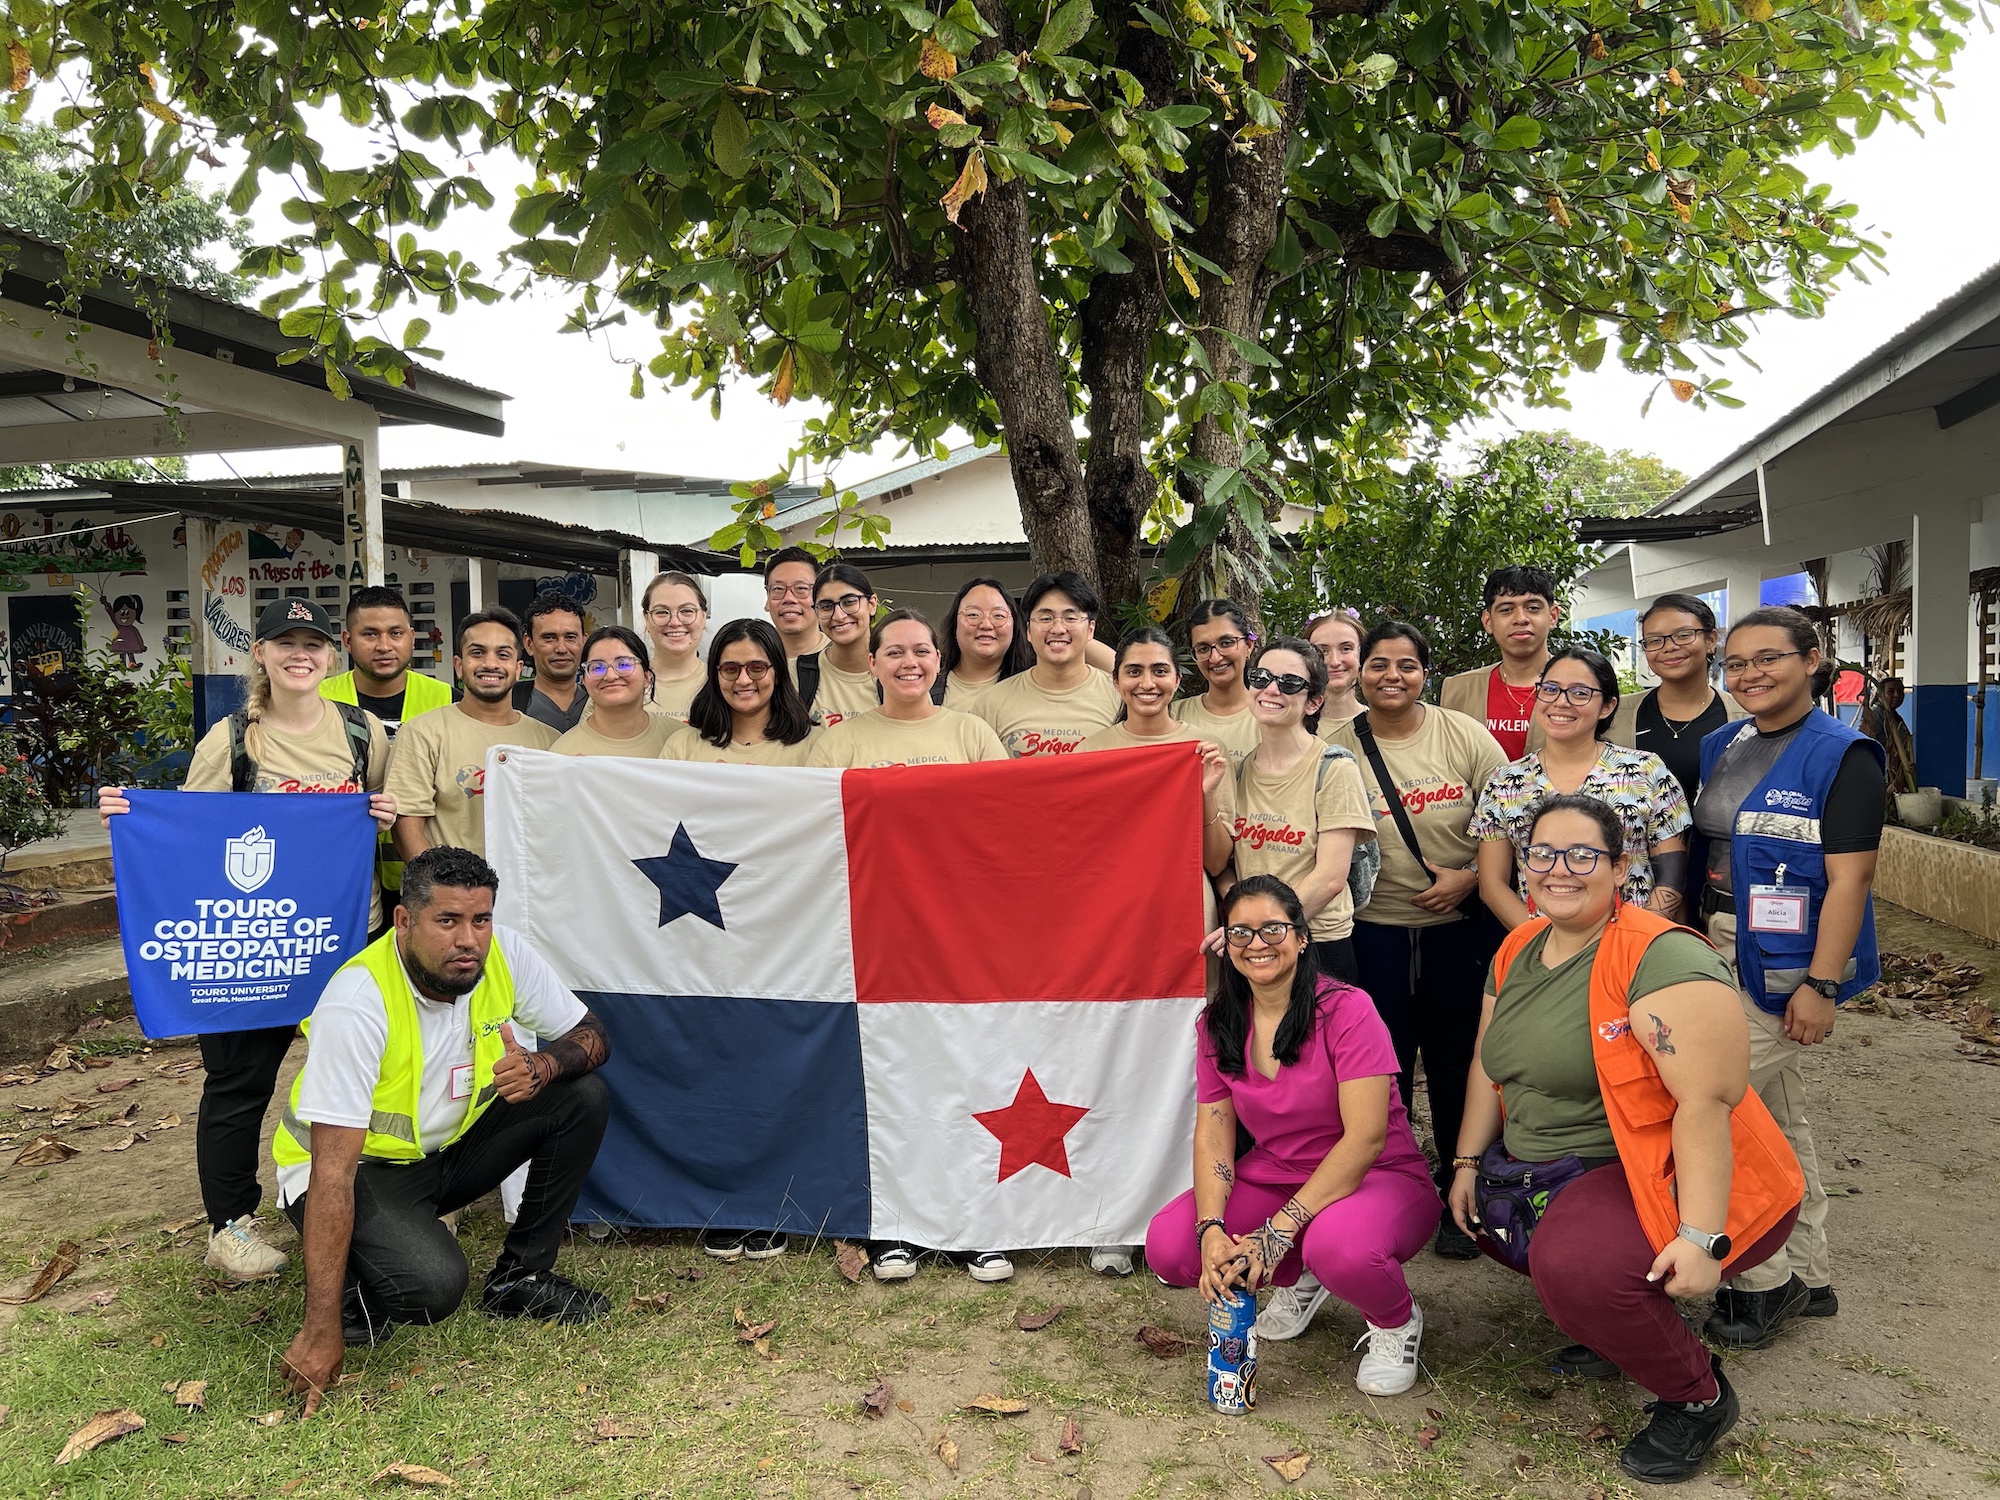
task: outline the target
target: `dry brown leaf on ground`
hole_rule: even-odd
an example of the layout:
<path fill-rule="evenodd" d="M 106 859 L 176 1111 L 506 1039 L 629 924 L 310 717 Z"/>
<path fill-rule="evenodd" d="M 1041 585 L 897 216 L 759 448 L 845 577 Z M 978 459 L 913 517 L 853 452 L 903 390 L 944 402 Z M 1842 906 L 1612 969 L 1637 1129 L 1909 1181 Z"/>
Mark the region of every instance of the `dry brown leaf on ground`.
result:
<path fill-rule="evenodd" d="M 960 1408 L 965 1411 L 1004 1416 L 1019 1415 L 1030 1410 L 1030 1403 L 1024 1399 L 1004 1396 L 994 1393 L 983 1393 Z"/>
<path fill-rule="evenodd" d="M 129 1078 L 108 1080 L 98 1085 L 96 1091 L 100 1094 L 114 1094 L 138 1084 L 141 1080 L 136 1077 Z"/>
<path fill-rule="evenodd" d="M 895 1404 L 898 1410 L 906 1414 L 914 1414 L 916 1408 L 914 1402 L 907 1399 L 898 1399 Z"/>
<path fill-rule="evenodd" d="M 255 1424 L 266 1427 L 273 1427 L 283 1424 L 287 1417 L 287 1412 L 283 1409 L 278 1409 L 261 1414 L 256 1415 L 249 1419 Z"/>
<path fill-rule="evenodd" d="M 158 1232 L 170 1236 L 174 1236 L 194 1227 L 207 1222 L 206 1214 L 200 1214 L 158 1227 Z"/>
<path fill-rule="evenodd" d="M 172 1394 L 174 1406 L 198 1410 L 205 1410 L 205 1397 L 209 1384 L 208 1380 L 188 1380 L 179 1382 L 166 1382 L 162 1389 Z"/>
<path fill-rule="evenodd" d="M 63 1162 L 78 1154 L 78 1148 L 71 1146 L 54 1135 L 45 1133 L 38 1136 L 13 1159 L 13 1166 L 43 1166 Z"/>
<path fill-rule="evenodd" d="M 81 1258 L 80 1245 L 74 1241 L 63 1241 L 57 1247 L 24 1293 L 0 1297 L 0 1304 L 23 1305 L 37 1301 L 78 1268 Z"/>
<path fill-rule="evenodd" d="M 844 1279 L 851 1283 L 857 1283 L 869 1264 L 867 1253 L 861 1246 L 846 1240 L 835 1240 L 837 1268 Z"/>
<path fill-rule="evenodd" d="M 1585 1435 L 1586 1441 L 1603 1443 L 1613 1441 L 1615 1437 L 1615 1431 L 1605 1423 L 1597 1423 Z"/>
<path fill-rule="evenodd" d="M 1283 1454 L 1266 1456 L 1262 1459 L 1288 1484 L 1297 1482 L 1312 1462 L 1311 1456 L 1303 1450 L 1293 1450 Z"/>
<path fill-rule="evenodd" d="M 766 1358 L 771 1358 L 769 1336 L 777 1326 L 777 1319 L 755 1324 L 750 1323 L 745 1309 L 739 1306 L 734 1311 L 737 1341 L 750 1345 L 757 1354 Z"/>
<path fill-rule="evenodd" d="M 1077 1454 L 1083 1451 L 1083 1441 L 1079 1424 L 1075 1416 L 1068 1416 L 1064 1420 L 1058 1439 L 1058 1450 L 1065 1454 Z"/>
<path fill-rule="evenodd" d="M 666 1291 L 652 1293 L 636 1294 L 629 1299 L 627 1310 L 652 1313 L 664 1313 L 669 1309 L 670 1297 Z"/>
<path fill-rule="evenodd" d="M 146 1426 L 146 1419 L 128 1408 L 97 1413 L 90 1421 L 72 1433 L 53 1463 L 58 1466 L 66 1465 L 83 1454 Z"/>
<path fill-rule="evenodd" d="M 47 1056 L 41 1065 L 41 1070 L 46 1073 L 51 1073 L 69 1070 L 80 1072 L 84 1071 L 83 1063 L 69 1046 L 63 1044 L 56 1047 Z"/>
<path fill-rule="evenodd" d="M 111 1153 L 127 1151 L 134 1144 L 146 1142 L 149 1138 L 144 1132 L 133 1132 L 117 1142 L 101 1147 L 101 1151 Z"/>
<path fill-rule="evenodd" d="M 948 1470 L 954 1474 L 958 1471 L 959 1450 L 954 1440 L 945 1432 L 940 1431 L 934 1443 L 933 1449 Z"/>
<path fill-rule="evenodd" d="M 637 1424 L 607 1416 L 598 1418 L 590 1430 L 595 1440 L 608 1441 L 642 1439 L 651 1436 L 649 1429 Z"/>
<path fill-rule="evenodd" d="M 1994 1012 L 1985 1004 L 1977 1000 L 1967 1003 L 1965 1025 L 1962 1036 L 1967 1040 L 2000 1045 L 2000 1032 L 1996 1032 Z"/>
<path fill-rule="evenodd" d="M 884 1419 L 890 1406 L 895 1403 L 894 1388 L 885 1380 L 879 1380 L 861 1395 L 861 1404 L 864 1415 L 873 1419 Z"/>
<path fill-rule="evenodd" d="M 1150 1324 L 1140 1326 L 1134 1338 L 1149 1349 L 1156 1357 L 1164 1360 L 1182 1357 L 1192 1346 L 1192 1342 L 1181 1334 L 1165 1328 Z"/>
<path fill-rule="evenodd" d="M 455 1481 L 439 1471 L 425 1466 L 404 1461 L 397 1461 L 386 1466 L 371 1477 L 370 1484 L 389 1479 L 405 1484 L 422 1487 L 455 1487 Z"/>
<path fill-rule="evenodd" d="M 1440 1428 L 1434 1426 L 1426 1426 L 1417 1430 L 1415 1434 L 1415 1440 L 1420 1450 L 1428 1452 L 1432 1450 L 1434 1443 L 1441 1434 Z"/>
<path fill-rule="evenodd" d="M 0 1426 L 4 1426 L 12 1407 L 6 1405 L 0 1405 Z"/>
<path fill-rule="evenodd" d="M 669 1273 L 672 1278 L 692 1282 L 698 1282 L 703 1279 L 702 1273 L 699 1269 L 691 1267 L 675 1268 Z"/>
<path fill-rule="evenodd" d="M 196 1057 L 161 1064 L 154 1069 L 156 1075 L 174 1078 L 185 1077 L 204 1068 L 200 1058 Z"/>
<path fill-rule="evenodd" d="M 177 1113 L 171 1113 L 158 1120 L 152 1128 L 154 1130 L 165 1130 L 179 1127 L 182 1123 L 181 1116 Z"/>
<path fill-rule="evenodd" d="M 1017 1328 L 1024 1332 L 1035 1332 L 1047 1327 L 1064 1311 L 1063 1306 L 1059 1305 L 1039 1314 L 1024 1312 L 1017 1318 Z"/>

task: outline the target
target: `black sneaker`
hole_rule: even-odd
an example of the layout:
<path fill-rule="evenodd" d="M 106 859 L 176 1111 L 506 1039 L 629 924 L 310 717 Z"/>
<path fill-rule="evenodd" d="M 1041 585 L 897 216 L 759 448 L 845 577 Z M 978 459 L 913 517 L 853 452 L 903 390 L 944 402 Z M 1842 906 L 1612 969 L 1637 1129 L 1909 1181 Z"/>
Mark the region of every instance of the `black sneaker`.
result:
<path fill-rule="evenodd" d="M 1620 1468 L 1634 1479 L 1651 1484 L 1680 1483 L 1694 1476 L 1720 1439 L 1734 1427 L 1740 1415 L 1740 1402 L 1722 1370 L 1718 1356 L 1710 1356 L 1718 1387 L 1718 1397 L 1701 1406 L 1655 1400 L 1645 1407 L 1652 1419 L 1628 1444 L 1620 1455 Z"/>
<path fill-rule="evenodd" d="M 349 1282 L 344 1289 L 342 1303 L 343 1343 L 348 1347 L 365 1347 L 386 1341 L 394 1331 L 395 1324 L 379 1311 L 370 1307 L 363 1297 L 357 1284 Z"/>
<path fill-rule="evenodd" d="M 1616 1379 L 1621 1373 L 1620 1368 L 1613 1362 L 1585 1345 L 1573 1343 L 1563 1347 L 1551 1358 L 1551 1368 L 1557 1374 L 1568 1377 L 1600 1379 Z"/>
<path fill-rule="evenodd" d="M 755 1230 L 744 1235 L 742 1241 L 742 1256 L 749 1260 L 766 1260 L 783 1256 L 788 1250 L 788 1236 L 782 1232 Z"/>
<path fill-rule="evenodd" d="M 1480 1252 L 1476 1241 L 1460 1229 L 1454 1219 L 1448 1213 L 1441 1221 L 1433 1246 L 1434 1253 L 1441 1258 L 1464 1261 L 1478 1259 Z"/>
<path fill-rule="evenodd" d="M 1704 1324 L 1704 1333 L 1715 1342 L 1732 1348 L 1761 1349 L 1773 1342 L 1784 1325 L 1800 1314 L 1810 1302 L 1810 1291 L 1796 1274 L 1782 1286 L 1768 1291 L 1750 1292 L 1728 1287 L 1718 1288 L 1715 1310 Z"/>
<path fill-rule="evenodd" d="M 482 1308 L 496 1318 L 526 1318 L 572 1325 L 590 1322 L 607 1314 L 611 1305 L 605 1295 L 579 1286 L 553 1272 L 524 1272 L 505 1282 L 488 1282 L 482 1297 Z"/>
<path fill-rule="evenodd" d="M 701 1232 L 700 1247 L 705 1254 L 724 1261 L 733 1261 L 745 1255 L 745 1242 L 753 1232 L 739 1229 L 708 1229 Z"/>
<path fill-rule="evenodd" d="M 1810 1287 L 1808 1302 L 1798 1315 L 1805 1317 L 1823 1318 L 1836 1316 L 1839 1309 L 1837 1296 L 1830 1284 L 1822 1287 Z"/>

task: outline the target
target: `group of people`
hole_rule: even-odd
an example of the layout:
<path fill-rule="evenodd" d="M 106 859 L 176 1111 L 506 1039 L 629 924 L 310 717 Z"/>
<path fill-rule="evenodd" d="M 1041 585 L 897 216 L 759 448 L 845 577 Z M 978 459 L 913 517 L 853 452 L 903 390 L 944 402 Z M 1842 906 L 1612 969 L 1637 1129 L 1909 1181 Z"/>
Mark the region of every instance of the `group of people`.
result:
<path fill-rule="evenodd" d="M 454 692 L 410 671 L 411 620 L 395 590 L 358 590 L 341 629 L 310 600 L 275 600 L 258 621 L 248 708 L 210 730 L 190 766 L 187 790 L 365 791 L 382 832 L 374 941 L 324 991 L 276 1141 L 280 1206 L 302 1231 L 309 1299 L 288 1368 L 312 1405 L 338 1370 L 342 1347 L 455 1309 L 469 1273 L 443 1216 L 514 1177 L 513 1224 L 481 1298 L 490 1313 L 577 1321 L 601 1315 L 605 1299 L 555 1273 L 556 1250 L 605 1126 L 605 1031 L 521 936 L 494 927 L 482 815 L 485 756 L 494 746 L 725 763 L 857 767 L 986 761 L 1193 740 L 1202 761 L 1201 875 L 1210 883 L 1210 995 L 1197 1030 L 1193 1186 L 1154 1218 L 1144 1250 L 1156 1275 L 1214 1298 L 1270 1284 L 1260 1335 L 1297 1338 L 1331 1295 L 1367 1320 L 1358 1387 L 1391 1396 L 1415 1383 L 1424 1321 L 1402 1269 L 1427 1244 L 1448 1260 L 1488 1255 L 1528 1275 L 1570 1345 L 1555 1363 L 1575 1375 L 1630 1374 L 1658 1398 L 1623 1461 L 1643 1481 L 1687 1478 L 1736 1417 L 1736 1396 L 1670 1298 L 1716 1294 L 1705 1332 L 1723 1346 L 1763 1347 L 1793 1318 L 1837 1311 L 1799 1059 L 1877 972 L 1869 891 L 1885 799 L 1880 749 L 1813 704 L 1827 671 L 1812 622 L 1792 609 L 1755 609 L 1723 632 L 1702 599 L 1668 594 L 1641 616 L 1639 644 L 1658 686 L 1632 696 L 1595 651 L 1548 645 L 1562 614 L 1554 580 L 1534 567 L 1502 567 L 1487 579 L 1482 615 L 1499 663 L 1449 678 L 1429 702 L 1430 644 L 1413 624 L 1330 609 L 1296 636 L 1268 635 L 1231 600 L 1205 600 L 1186 616 L 1182 641 L 1150 624 L 1100 643 L 1098 598 L 1077 574 L 1039 576 L 1017 598 L 991 577 L 967 581 L 937 628 L 916 610 L 884 609 L 864 571 L 792 548 L 765 564 L 766 614 L 710 626 L 697 581 L 663 572 L 641 599 L 645 631 L 587 624 L 574 602 L 546 594 L 521 619 L 494 607 L 458 622 Z M 196 1145 L 214 1268 L 236 1278 L 276 1275 L 287 1259 L 258 1233 L 257 1133 L 293 1028 L 202 1037 L 207 1077 Z M 702 1247 L 724 1259 L 784 1254 L 781 1232 L 710 1229 Z M 884 1281 L 916 1274 L 919 1247 L 882 1243 L 872 1257 Z M 1426 1089 L 1434 1165 L 1411 1120 L 1419 1061 Z M 1013 1273 L 1004 1250 L 966 1258 L 980 1281 Z M 1129 1275 L 1136 1246 L 1093 1251 L 1097 1270 Z M 1183 691 L 1183 643 L 1201 691 Z"/>

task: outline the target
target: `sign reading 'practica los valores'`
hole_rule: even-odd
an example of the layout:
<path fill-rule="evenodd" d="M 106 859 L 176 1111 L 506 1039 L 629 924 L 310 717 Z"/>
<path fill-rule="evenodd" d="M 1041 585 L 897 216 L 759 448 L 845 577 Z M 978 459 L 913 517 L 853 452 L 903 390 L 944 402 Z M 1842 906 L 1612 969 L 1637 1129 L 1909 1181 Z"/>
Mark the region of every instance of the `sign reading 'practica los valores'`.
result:
<path fill-rule="evenodd" d="M 366 943 L 375 831 L 364 794 L 284 794 L 139 792 L 128 793 L 133 811 L 110 819 L 122 941 L 138 1020 L 150 1037 L 292 1025 L 309 1013 L 328 976 Z"/>

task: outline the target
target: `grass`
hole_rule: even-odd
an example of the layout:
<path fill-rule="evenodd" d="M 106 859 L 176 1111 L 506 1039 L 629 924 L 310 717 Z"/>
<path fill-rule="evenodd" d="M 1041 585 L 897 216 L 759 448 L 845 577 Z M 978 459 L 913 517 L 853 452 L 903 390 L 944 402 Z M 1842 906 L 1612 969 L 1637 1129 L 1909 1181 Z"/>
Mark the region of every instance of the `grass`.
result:
<path fill-rule="evenodd" d="M 1015 1284 L 982 1288 L 938 1265 L 901 1287 L 844 1284 L 826 1246 L 755 1266 L 709 1262 L 685 1236 L 565 1250 L 564 1270 L 613 1296 L 615 1316 L 584 1330 L 496 1324 L 471 1311 L 350 1356 L 347 1380 L 310 1424 L 279 1394 L 277 1367 L 302 1309 L 299 1278 L 228 1291 L 207 1277 L 189 1243 L 152 1233 L 109 1241 L 51 1301 L 82 1302 L 91 1286 L 117 1286 L 110 1304 L 73 1313 L 47 1302 L 21 1309 L 0 1361 L 0 1497 L 346 1497 L 378 1492 L 369 1477 L 399 1459 L 448 1473 L 463 1496 L 989 1496 L 1224 1496 L 1281 1488 L 1262 1457 L 1303 1448 L 1314 1461 L 1292 1493 L 1456 1500 L 1534 1492 L 1581 1497 L 1635 1494 L 1615 1470 L 1617 1445 L 1642 1420 L 1630 1385 L 1557 1382 L 1541 1358 L 1550 1337 L 1524 1288 L 1474 1330 L 1436 1331 L 1426 1354 L 1439 1385 L 1428 1397 L 1367 1403 L 1352 1390 L 1351 1314 L 1326 1312 L 1312 1336 L 1265 1352 L 1265 1403 L 1252 1418 L 1222 1418 L 1198 1402 L 1199 1356 L 1157 1361 L 1132 1336 L 1145 1321 L 1199 1333 L 1193 1300 L 1140 1276 L 1118 1284 L 1088 1276 L 1076 1254 L 1029 1258 Z M 1955 1454 L 1976 1473 L 1997 1458 L 1919 1422 L 1804 1412 L 1760 1415 L 1715 1460 L 1723 1483 L 1778 1500 L 1902 1493 L 1899 1461 L 1914 1449 Z M 149 1425 L 58 1470 L 50 1462 L 68 1434 L 97 1411 L 135 1408 Z M 958 1410 L 985 1390 L 1029 1398 L 1029 1414 L 999 1420 Z M 491 1263 L 499 1226 L 475 1216 L 463 1240 L 475 1268 Z M 911 1407 L 866 1419 L 859 1393 L 884 1378 Z M 751 1324 L 777 1319 L 768 1359 L 735 1338 L 737 1309 Z M 209 1380 L 205 1410 L 176 1410 L 164 1383 Z M 1062 1303 L 1064 1313 L 1039 1334 L 1017 1331 L 1015 1318 Z M 1085 1452 L 1063 1456 L 1055 1441 L 1065 1416 L 1082 1424 Z M 934 1452 L 940 1431 L 960 1445 L 956 1477 Z M 665 1312 L 630 1311 L 629 1298 L 667 1292 Z M 1 1270 L 26 1272 L 31 1259 L 15 1253 Z"/>

